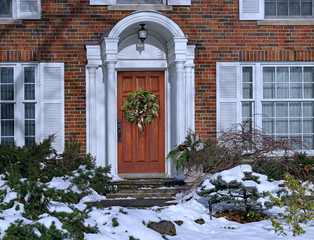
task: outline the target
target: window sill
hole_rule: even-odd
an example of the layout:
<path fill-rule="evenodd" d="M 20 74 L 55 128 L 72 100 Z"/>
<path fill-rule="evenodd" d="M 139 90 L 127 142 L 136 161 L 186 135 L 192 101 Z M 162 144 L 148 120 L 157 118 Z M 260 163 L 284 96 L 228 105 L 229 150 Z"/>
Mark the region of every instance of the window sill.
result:
<path fill-rule="evenodd" d="M 257 21 L 257 25 L 314 25 L 314 20 L 284 20 L 280 19 L 282 20 L 259 20 Z"/>
<path fill-rule="evenodd" d="M 0 24 L 7 25 L 13 25 L 22 24 L 22 20 L 20 19 L 1 19 L 0 17 Z"/>
<path fill-rule="evenodd" d="M 118 5 L 108 6 L 108 10 L 126 10 L 124 11 L 131 10 L 159 10 L 170 11 L 172 10 L 172 6 L 168 6 L 160 4 L 149 4 L 131 5 L 123 5 L 122 4 Z"/>

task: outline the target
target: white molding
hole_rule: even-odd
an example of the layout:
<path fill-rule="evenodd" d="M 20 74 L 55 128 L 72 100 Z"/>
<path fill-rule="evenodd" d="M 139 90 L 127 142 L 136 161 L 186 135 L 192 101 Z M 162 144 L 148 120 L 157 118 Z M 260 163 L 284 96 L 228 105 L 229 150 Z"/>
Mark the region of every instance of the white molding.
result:
<path fill-rule="evenodd" d="M 136 12 L 124 18 L 117 23 L 110 32 L 108 36 L 110 38 L 118 38 L 121 34 L 121 33 L 127 29 L 131 26 L 135 24 L 143 23 L 144 22 L 149 23 L 153 23 L 157 24 L 162 27 L 165 32 L 163 34 L 167 33 L 168 34 L 169 34 L 169 32 L 172 37 L 177 37 L 186 38 L 183 32 L 179 26 L 169 18 L 162 14 L 156 11 L 143 11 L 139 12 Z"/>

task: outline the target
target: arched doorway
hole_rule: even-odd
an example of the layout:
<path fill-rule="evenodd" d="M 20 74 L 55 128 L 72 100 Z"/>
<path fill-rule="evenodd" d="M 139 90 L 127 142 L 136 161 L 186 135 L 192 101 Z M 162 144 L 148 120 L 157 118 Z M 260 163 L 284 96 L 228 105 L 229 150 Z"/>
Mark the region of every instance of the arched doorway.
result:
<path fill-rule="evenodd" d="M 117 131 L 118 123 L 118 88 L 118 79 L 121 73 L 132 72 L 157 72 L 162 73 L 163 88 L 165 104 L 163 110 L 165 114 L 164 123 L 164 157 L 173 148 L 182 142 L 188 129 L 194 129 L 194 45 L 187 45 L 188 39 L 176 23 L 161 13 L 154 11 L 137 11 L 121 20 L 105 34 L 100 44 L 86 44 L 88 62 L 87 71 L 87 150 L 96 157 L 97 165 L 112 165 L 112 173 L 122 173 L 121 168 L 118 164 L 118 135 Z M 146 172 L 141 172 L 142 177 L 145 174 L 152 177 L 173 176 L 173 168 L 170 162 L 164 161 L 164 168 L 160 171 L 153 174 L 154 170 Z M 138 48 L 137 32 L 140 27 L 143 23 L 148 31 L 148 37 L 145 41 L 143 50 Z M 134 176 L 139 172 L 134 171 Z"/>

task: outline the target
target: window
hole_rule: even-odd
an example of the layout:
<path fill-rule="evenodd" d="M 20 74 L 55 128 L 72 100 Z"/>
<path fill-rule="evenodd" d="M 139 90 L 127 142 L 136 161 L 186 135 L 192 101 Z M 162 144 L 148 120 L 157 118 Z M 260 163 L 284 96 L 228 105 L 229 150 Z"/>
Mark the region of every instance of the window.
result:
<path fill-rule="evenodd" d="M 161 0 L 116 0 L 116 3 L 119 4 L 163 4 L 167 1 Z"/>
<path fill-rule="evenodd" d="M 239 0 L 240 16 L 240 20 L 286 20 L 314 20 L 314 0 Z M 306 25 L 310 23 L 303 21 L 301 24 Z"/>
<path fill-rule="evenodd" d="M 56 134 L 54 146 L 59 152 L 63 149 L 63 121 L 63 65 L 55 63 L 44 63 L 40 64 L 24 63 L 2 63 L 0 66 L 0 123 L 0 143 L 4 143 L 22 145 L 30 146 L 38 142 L 52 134 Z"/>
<path fill-rule="evenodd" d="M 90 5 L 140 5 L 138 4 L 144 5 L 142 4 L 152 5 L 156 4 L 157 5 L 191 5 L 191 0 L 90 0 Z"/>
<path fill-rule="evenodd" d="M 313 17 L 313 10 L 312 12 L 313 7 L 312 4 L 313 0 L 265 0 L 265 18 L 288 17 L 292 18 L 293 17 L 302 17 L 304 18 L 309 17 Z"/>
<path fill-rule="evenodd" d="M 4 20 L 17 19 L 40 19 L 41 15 L 41 0 L 1 0 L 0 3 L 0 18 L 1 24 Z"/>
<path fill-rule="evenodd" d="M 238 123 L 249 122 L 248 127 L 254 126 L 261 129 L 264 133 L 272 136 L 276 139 L 284 138 L 288 137 L 300 140 L 306 145 L 307 149 L 314 150 L 314 64 L 296 64 L 288 63 L 278 64 L 256 63 L 248 63 L 244 64 L 238 63 L 219 63 L 217 66 L 217 101 L 217 127 L 219 131 L 225 130 L 233 124 Z M 231 88 L 233 82 L 240 87 Z M 237 116 L 233 120 L 229 120 L 232 115 Z M 225 106 L 235 106 L 231 108 Z"/>

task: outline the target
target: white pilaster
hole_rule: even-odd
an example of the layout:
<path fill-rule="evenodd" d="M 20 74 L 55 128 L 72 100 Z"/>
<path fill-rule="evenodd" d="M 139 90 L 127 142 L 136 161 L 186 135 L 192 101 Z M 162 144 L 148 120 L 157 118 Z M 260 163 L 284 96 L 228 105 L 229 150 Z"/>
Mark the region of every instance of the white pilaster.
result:
<path fill-rule="evenodd" d="M 176 105 L 175 111 L 176 113 L 176 124 L 175 129 L 176 127 L 176 132 L 175 137 L 176 135 L 176 140 L 177 145 L 182 143 L 184 141 L 186 133 L 186 128 L 185 119 L 186 115 L 185 110 L 185 85 L 183 68 L 184 66 L 184 62 L 180 61 L 176 63 Z"/>
<path fill-rule="evenodd" d="M 97 132 L 96 111 L 96 74 L 97 66 L 93 65 L 87 66 L 87 67 L 89 79 L 89 90 L 88 97 L 89 101 L 88 112 L 88 118 L 89 130 L 88 134 L 89 138 L 88 150 L 91 155 L 96 157 L 97 153 L 97 143 L 96 145 L 97 139 Z"/>
<path fill-rule="evenodd" d="M 186 129 L 190 129 L 194 131 L 195 131 L 195 106 L 194 108 L 195 102 L 195 98 L 194 67 L 195 47 L 195 45 L 188 45 L 187 48 L 187 60 L 185 63 L 185 76 L 186 90 L 185 94 L 186 100 Z"/>
<path fill-rule="evenodd" d="M 117 159 L 118 161 L 117 152 L 117 83 L 115 69 L 115 62 L 111 61 L 107 63 L 107 86 L 106 88 L 107 92 L 106 97 L 107 95 L 106 102 L 106 125 L 107 141 L 106 139 L 107 147 L 107 164 L 112 166 L 111 172 L 117 173 Z"/>

